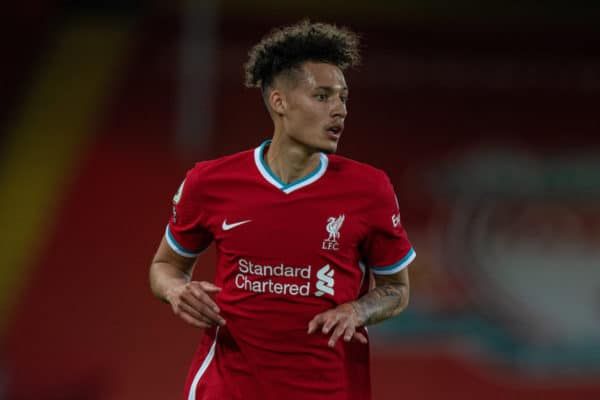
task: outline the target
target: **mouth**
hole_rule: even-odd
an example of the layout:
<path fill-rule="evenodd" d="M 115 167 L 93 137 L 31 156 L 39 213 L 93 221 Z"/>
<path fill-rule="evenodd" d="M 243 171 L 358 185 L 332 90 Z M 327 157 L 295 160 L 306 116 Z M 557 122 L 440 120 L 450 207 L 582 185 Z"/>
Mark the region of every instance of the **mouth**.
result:
<path fill-rule="evenodd" d="M 343 123 L 338 123 L 330 125 L 325 129 L 329 136 L 332 137 L 336 139 L 340 136 L 344 128 Z"/>

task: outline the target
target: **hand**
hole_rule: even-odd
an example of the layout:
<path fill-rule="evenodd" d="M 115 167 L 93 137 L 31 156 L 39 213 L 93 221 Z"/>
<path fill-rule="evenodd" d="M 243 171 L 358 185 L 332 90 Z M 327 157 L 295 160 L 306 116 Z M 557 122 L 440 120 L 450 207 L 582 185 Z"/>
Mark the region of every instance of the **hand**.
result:
<path fill-rule="evenodd" d="M 201 328 L 208 328 L 216 325 L 221 326 L 225 325 L 226 321 L 219 315 L 220 309 L 211 297 L 222 289 L 209 282 L 201 281 L 191 281 L 184 284 L 176 286 L 168 290 L 165 297 L 172 307 L 174 313 L 191 325 Z"/>
<path fill-rule="evenodd" d="M 362 326 L 362 324 L 352 304 L 353 303 L 345 303 L 327 311 L 317 315 L 308 323 L 308 334 L 312 334 L 320 328 L 323 334 L 327 334 L 333 329 L 328 345 L 330 347 L 334 347 L 338 339 L 343 335 L 343 340 L 349 342 L 353 339 L 365 344 L 368 342 L 366 337 L 361 333 L 356 331 L 356 328 Z"/>

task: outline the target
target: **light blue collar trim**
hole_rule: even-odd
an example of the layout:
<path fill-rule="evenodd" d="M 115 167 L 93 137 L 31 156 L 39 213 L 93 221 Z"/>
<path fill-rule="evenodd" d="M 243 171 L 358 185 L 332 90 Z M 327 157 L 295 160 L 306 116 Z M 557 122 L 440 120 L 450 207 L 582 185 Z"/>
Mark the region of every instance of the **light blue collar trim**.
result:
<path fill-rule="evenodd" d="M 272 140 L 265 140 L 260 146 L 255 149 L 254 154 L 255 163 L 262 176 L 270 183 L 287 194 L 306 186 L 307 186 L 316 181 L 324 175 L 328 166 L 328 157 L 324 154 L 320 152 L 320 162 L 316 169 L 306 176 L 296 181 L 286 184 L 279 179 L 271 170 L 264 160 L 264 149 Z"/>

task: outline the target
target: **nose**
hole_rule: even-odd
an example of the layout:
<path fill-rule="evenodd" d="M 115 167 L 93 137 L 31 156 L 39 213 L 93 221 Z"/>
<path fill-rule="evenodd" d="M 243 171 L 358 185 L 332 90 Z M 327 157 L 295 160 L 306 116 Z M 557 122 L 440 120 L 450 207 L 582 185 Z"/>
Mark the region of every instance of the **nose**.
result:
<path fill-rule="evenodd" d="M 337 97 L 332 108 L 331 112 L 331 116 L 333 117 L 342 118 L 342 119 L 346 117 L 347 115 L 347 109 L 346 104 L 341 98 Z"/>

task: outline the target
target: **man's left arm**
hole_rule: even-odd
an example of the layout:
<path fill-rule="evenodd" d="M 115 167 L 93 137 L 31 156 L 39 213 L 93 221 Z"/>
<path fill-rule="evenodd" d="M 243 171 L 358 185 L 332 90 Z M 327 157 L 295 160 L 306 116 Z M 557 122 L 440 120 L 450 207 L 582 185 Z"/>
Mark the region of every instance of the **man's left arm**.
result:
<path fill-rule="evenodd" d="M 409 300 L 409 281 L 408 268 L 405 268 L 398 272 L 390 275 L 374 275 L 375 281 L 375 287 L 359 299 L 351 303 L 356 313 L 361 326 L 372 325 L 383 321 L 398 315 L 407 307 Z"/>
<path fill-rule="evenodd" d="M 332 348 L 340 337 L 347 342 L 353 339 L 366 344 L 367 338 L 361 333 L 356 331 L 357 327 L 375 324 L 393 317 L 402 312 L 408 304 L 410 287 L 409 282 L 408 268 L 404 268 L 400 271 L 389 275 L 374 275 L 375 287 L 358 299 L 352 302 L 342 304 L 332 309 L 317 315 L 309 322 L 308 330 L 309 334 L 315 333 L 320 327 L 322 334 L 331 334 L 328 344 Z"/>

